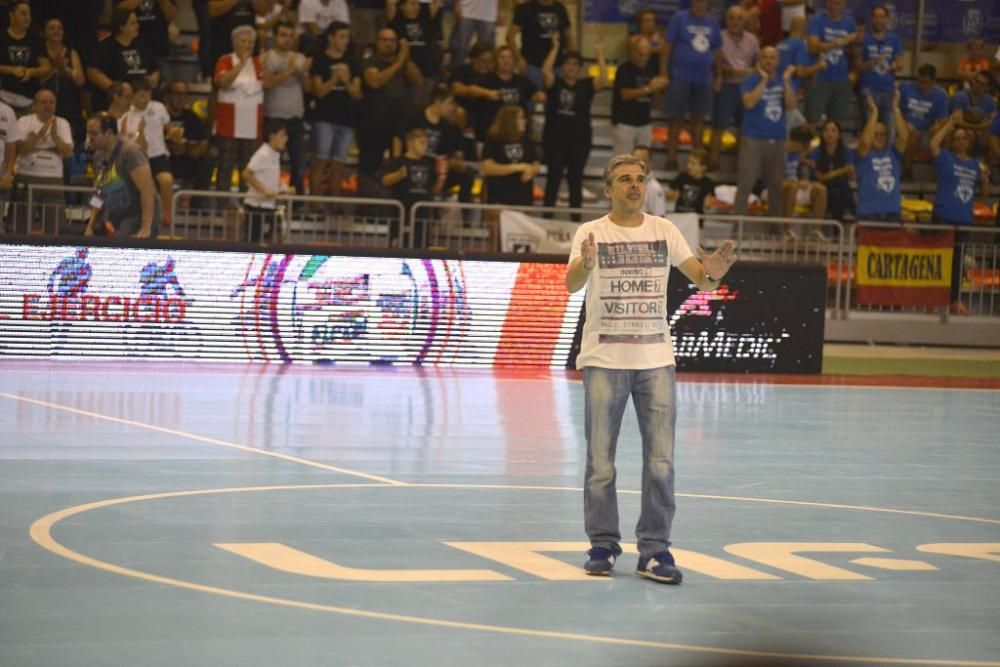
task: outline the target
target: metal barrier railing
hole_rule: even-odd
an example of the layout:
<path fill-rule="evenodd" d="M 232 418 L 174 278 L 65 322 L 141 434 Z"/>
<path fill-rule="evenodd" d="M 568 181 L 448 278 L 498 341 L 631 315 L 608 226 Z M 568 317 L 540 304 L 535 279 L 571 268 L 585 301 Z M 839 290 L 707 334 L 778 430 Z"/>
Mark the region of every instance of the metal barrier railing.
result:
<path fill-rule="evenodd" d="M 857 228 L 941 231 L 951 228 L 956 231 L 955 252 L 951 260 L 961 267 L 957 296 L 958 302 L 951 304 L 964 314 L 992 317 L 1000 317 L 1000 229 L 991 226 L 896 223 L 861 222 L 851 226 L 848 236 L 847 260 L 851 276 L 857 260 Z M 852 303 L 850 287 L 845 293 L 843 317 L 848 319 L 850 312 L 927 313 L 926 307 L 878 306 L 860 306 Z M 950 309 L 946 307 L 938 310 L 942 322 L 947 322 L 951 314 Z"/>
<path fill-rule="evenodd" d="M 582 208 L 480 204 L 446 201 L 420 201 L 411 206 L 407 222 L 408 238 L 414 240 L 414 247 L 446 249 L 459 252 L 501 252 L 498 229 L 500 212 L 514 211 L 564 222 L 578 222 L 596 219 L 608 213 L 606 208 Z"/>
<path fill-rule="evenodd" d="M 92 189 L 87 187 L 58 185 L 28 184 L 22 190 L 17 190 L 14 199 L 3 203 L 2 225 L 4 229 L 20 234 L 53 236 L 82 234 L 89 217 L 89 197 Z"/>
<path fill-rule="evenodd" d="M 265 241 L 271 243 L 317 244 L 359 247 L 399 247 L 403 227 L 404 209 L 397 200 L 342 197 L 326 197 L 295 195 L 283 195 L 277 198 L 278 206 L 275 212 L 278 223 L 261 232 L 267 235 L 261 239 L 251 239 L 253 218 L 243 206 L 246 193 L 191 190 L 179 190 L 173 197 L 171 235 L 190 240 L 209 240 L 247 242 Z"/>

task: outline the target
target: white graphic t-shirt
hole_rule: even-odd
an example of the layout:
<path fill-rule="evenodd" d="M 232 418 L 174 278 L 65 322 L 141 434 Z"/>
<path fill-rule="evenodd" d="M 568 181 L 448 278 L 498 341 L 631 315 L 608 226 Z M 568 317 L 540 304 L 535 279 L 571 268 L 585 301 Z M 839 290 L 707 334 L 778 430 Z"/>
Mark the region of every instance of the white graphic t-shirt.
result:
<path fill-rule="evenodd" d="M 586 287 L 586 317 L 577 368 L 589 366 L 620 369 L 639 369 L 656 368 L 675 364 L 666 311 L 667 282 L 671 266 L 678 266 L 693 255 L 679 229 L 667 219 L 644 214 L 643 223 L 637 227 L 623 227 L 612 222 L 607 216 L 581 225 L 574 238 L 569 262 L 581 255 L 581 243 L 593 232 L 597 246 L 597 264 L 589 275 Z"/>

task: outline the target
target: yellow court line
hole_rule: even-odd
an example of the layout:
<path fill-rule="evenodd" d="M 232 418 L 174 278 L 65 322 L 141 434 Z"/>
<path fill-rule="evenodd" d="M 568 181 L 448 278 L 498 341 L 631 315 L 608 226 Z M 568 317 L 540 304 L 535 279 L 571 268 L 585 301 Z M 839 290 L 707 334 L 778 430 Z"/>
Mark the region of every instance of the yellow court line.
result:
<path fill-rule="evenodd" d="M 123 576 L 200 592 L 280 606 L 379 620 L 401 622 L 430 626 L 529 637 L 588 642 L 615 645 L 702 653 L 719 655 L 829 662 L 871 663 L 885 665 L 929 665 L 937 667 L 1000 667 L 1000 662 L 984 661 L 925 659 L 796 653 L 735 649 L 604 636 L 465 622 L 371 611 L 266 596 L 175 579 L 123 567 L 89 557 L 64 546 L 51 536 L 52 527 L 61 520 L 91 510 L 138 501 L 185 496 L 270 490 L 285 490 L 310 488 L 370 487 L 391 485 L 332 484 L 328 485 L 253 487 L 173 492 L 104 500 L 59 510 L 39 519 L 31 525 L 30 534 L 33 540 L 45 549 L 73 561 Z"/>
<path fill-rule="evenodd" d="M 145 422 L 121 418 L 76 408 L 56 403 L 0 392 L 0 397 L 37 405 L 97 419 L 153 431 L 215 445 L 271 457 L 290 462 L 337 473 L 344 474 L 388 485 L 407 486 L 406 482 L 391 479 L 358 471 L 322 463 L 303 458 L 248 446 L 183 431 L 168 428 Z"/>

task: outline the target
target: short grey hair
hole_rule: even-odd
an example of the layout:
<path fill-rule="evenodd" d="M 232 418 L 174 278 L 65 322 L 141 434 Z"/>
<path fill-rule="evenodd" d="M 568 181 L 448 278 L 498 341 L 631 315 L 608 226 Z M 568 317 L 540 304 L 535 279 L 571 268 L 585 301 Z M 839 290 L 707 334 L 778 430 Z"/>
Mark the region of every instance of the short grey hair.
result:
<path fill-rule="evenodd" d="M 236 27 L 231 32 L 231 42 L 234 46 L 237 39 L 243 32 L 250 33 L 256 43 L 257 33 L 253 26 L 244 24 Z"/>
<path fill-rule="evenodd" d="M 648 175 L 649 169 L 647 164 L 639 158 L 630 154 L 623 154 L 612 157 L 609 161 L 604 171 L 604 184 L 610 186 L 612 183 L 613 172 L 619 167 L 623 165 L 637 165 L 642 168 L 644 175 Z"/>

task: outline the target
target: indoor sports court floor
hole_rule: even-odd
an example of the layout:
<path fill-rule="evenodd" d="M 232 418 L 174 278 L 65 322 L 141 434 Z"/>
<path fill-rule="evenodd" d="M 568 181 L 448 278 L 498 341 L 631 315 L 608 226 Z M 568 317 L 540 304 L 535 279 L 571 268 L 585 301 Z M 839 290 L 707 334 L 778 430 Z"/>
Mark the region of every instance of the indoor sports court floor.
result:
<path fill-rule="evenodd" d="M 584 462 L 582 384 L 570 374 L 357 368 L 4 361 L 0 368 L 0 662 L 3 667 L 122 665 L 407 665 L 1000 665 L 1000 384 L 995 378 L 962 381 L 820 377 L 787 384 L 752 377 L 680 376 L 676 458 L 679 508 L 674 527 L 675 553 L 686 578 L 679 588 L 659 585 L 634 575 L 635 553 L 622 556 L 612 579 L 583 577 L 581 476 Z M 637 431 L 630 408 L 618 447 L 623 533 L 628 541 L 637 515 L 640 462 Z"/>

